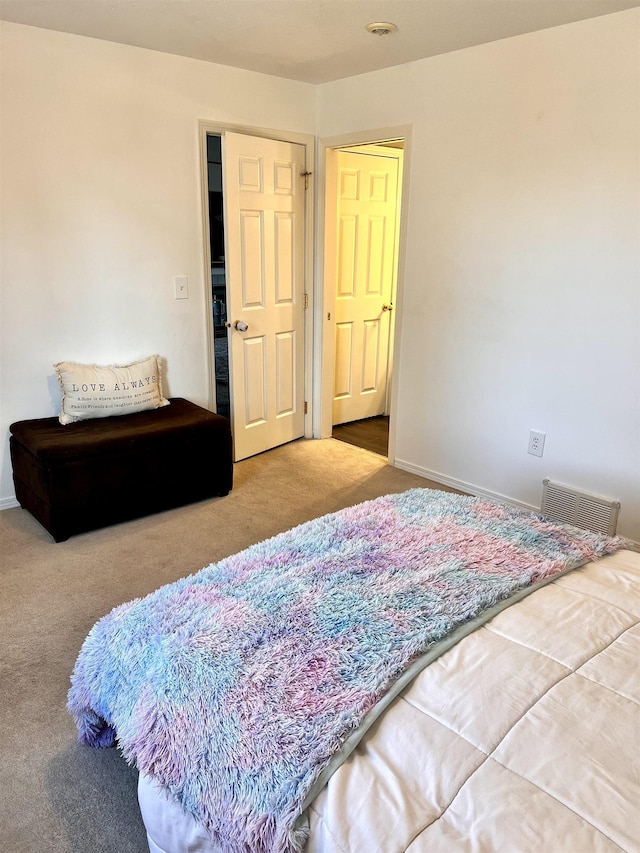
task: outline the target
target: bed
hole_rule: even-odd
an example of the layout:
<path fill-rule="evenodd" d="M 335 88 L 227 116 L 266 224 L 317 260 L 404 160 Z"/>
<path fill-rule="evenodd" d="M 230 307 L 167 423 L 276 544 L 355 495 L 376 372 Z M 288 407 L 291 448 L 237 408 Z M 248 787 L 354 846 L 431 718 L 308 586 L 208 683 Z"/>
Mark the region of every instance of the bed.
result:
<path fill-rule="evenodd" d="M 139 802 L 152 853 L 215 853 L 304 850 L 308 853 L 392 851 L 640 851 L 639 688 L 637 674 L 640 646 L 640 557 L 618 539 L 593 534 L 485 501 L 426 490 L 411 490 L 324 517 L 252 548 L 138 601 L 125 604 L 96 624 L 84 644 L 73 674 L 69 702 L 82 741 L 97 747 L 116 744 L 139 769 Z M 331 722 L 320 741 L 303 727 L 301 743 L 290 725 L 307 717 Z M 201 630 L 204 598 L 208 616 L 227 624 L 214 640 Z M 326 662 L 338 650 L 339 687 L 333 693 Z M 296 670 L 286 675 L 273 668 L 293 648 Z M 239 690 L 238 672 L 250 669 L 251 690 Z M 269 634 L 276 642 L 276 652 L 265 665 L 264 645 Z M 270 780 L 260 795 L 249 789 L 260 773 Z M 195 716 L 185 725 L 185 707 L 195 698 Z M 298 632 L 293 613 L 312 614 Z M 309 634 L 311 653 L 301 659 L 299 646 Z M 141 615 L 150 609 L 162 614 L 162 625 Z M 268 603 L 274 615 L 269 623 L 259 622 Z M 299 576 L 310 575 L 311 587 L 297 586 Z M 242 638 L 239 647 L 226 645 L 234 632 Z M 374 688 L 361 675 L 377 671 Z M 253 689 L 262 678 L 267 693 Z M 380 634 L 384 643 L 371 658 Z"/>

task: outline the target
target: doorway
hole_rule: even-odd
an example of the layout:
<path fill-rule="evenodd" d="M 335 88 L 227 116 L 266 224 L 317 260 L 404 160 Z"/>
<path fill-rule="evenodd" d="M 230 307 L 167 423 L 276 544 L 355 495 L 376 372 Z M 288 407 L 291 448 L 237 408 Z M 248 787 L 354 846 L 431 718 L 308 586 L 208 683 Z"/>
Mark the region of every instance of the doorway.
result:
<path fill-rule="evenodd" d="M 222 141 L 220 135 L 206 135 L 208 204 L 211 296 L 213 331 L 213 350 L 216 412 L 229 420 L 231 416 L 230 402 L 228 344 L 225 251 L 224 216 L 222 161 Z"/>
<path fill-rule="evenodd" d="M 398 269 L 401 198 L 404 139 L 393 139 L 388 141 L 341 147 L 327 150 L 327 179 L 326 236 L 329 249 L 325 279 L 332 292 L 334 327 L 332 422 L 333 437 L 388 457 L 393 363 L 394 323 Z"/>

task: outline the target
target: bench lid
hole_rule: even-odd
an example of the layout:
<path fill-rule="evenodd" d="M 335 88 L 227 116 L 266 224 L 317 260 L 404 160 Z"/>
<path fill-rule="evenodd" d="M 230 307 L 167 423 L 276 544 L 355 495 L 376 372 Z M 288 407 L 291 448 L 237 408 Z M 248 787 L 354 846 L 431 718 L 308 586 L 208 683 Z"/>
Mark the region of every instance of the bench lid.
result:
<path fill-rule="evenodd" d="M 26 448 L 39 459 L 48 461 L 66 458 L 84 458 L 133 447 L 143 439 L 146 445 L 155 442 L 160 444 L 172 435 L 184 435 L 185 431 L 196 432 L 203 430 L 229 434 L 230 425 L 228 420 L 183 398 L 170 398 L 170 405 L 151 410 L 119 416 L 91 419 L 63 426 L 56 417 L 18 421 L 10 426 L 10 432 L 14 440 Z"/>

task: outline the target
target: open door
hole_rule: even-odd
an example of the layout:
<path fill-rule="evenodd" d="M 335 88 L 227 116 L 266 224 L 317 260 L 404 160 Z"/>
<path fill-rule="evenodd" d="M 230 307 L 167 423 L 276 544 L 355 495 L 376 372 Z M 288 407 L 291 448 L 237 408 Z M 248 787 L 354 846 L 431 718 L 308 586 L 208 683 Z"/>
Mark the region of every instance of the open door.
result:
<path fill-rule="evenodd" d="M 228 132 L 223 137 L 226 259 L 232 425 L 235 461 L 243 459 L 300 437 L 304 434 L 304 269 L 305 145 Z"/>
<path fill-rule="evenodd" d="M 337 425 L 388 413 L 393 300 L 396 285 L 400 179 L 402 150 L 370 145 L 336 151 L 331 176 L 335 183 L 335 340 L 333 424 Z"/>

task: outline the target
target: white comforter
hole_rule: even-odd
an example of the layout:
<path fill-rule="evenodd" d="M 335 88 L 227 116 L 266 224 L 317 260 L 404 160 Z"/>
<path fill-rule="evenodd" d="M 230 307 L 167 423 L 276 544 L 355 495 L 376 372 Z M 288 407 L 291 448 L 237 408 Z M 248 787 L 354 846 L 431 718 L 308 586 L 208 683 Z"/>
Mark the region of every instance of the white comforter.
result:
<path fill-rule="evenodd" d="M 502 612 L 431 664 L 386 711 L 308 810 L 311 834 L 305 853 L 439 853 L 477 851 L 587 853 L 640 849 L 640 555 L 622 550 L 564 576 Z M 203 831 L 169 794 L 141 775 L 138 794 L 152 853 L 219 853 Z"/>

